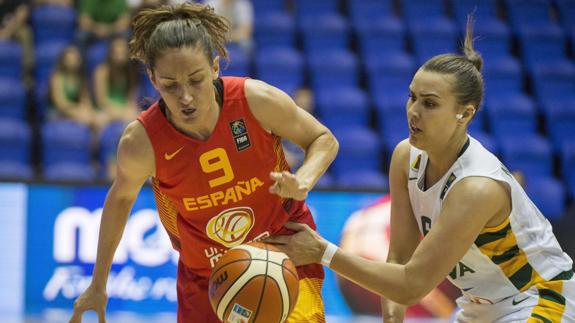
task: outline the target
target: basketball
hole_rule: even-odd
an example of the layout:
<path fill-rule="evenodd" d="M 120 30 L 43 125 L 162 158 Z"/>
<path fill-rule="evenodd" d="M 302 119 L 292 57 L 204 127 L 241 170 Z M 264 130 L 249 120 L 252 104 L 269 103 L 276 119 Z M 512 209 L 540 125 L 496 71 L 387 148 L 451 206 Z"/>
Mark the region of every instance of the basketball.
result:
<path fill-rule="evenodd" d="M 209 282 L 209 295 L 212 308 L 222 322 L 239 323 L 263 323 L 284 322 L 295 306 L 299 290 L 299 280 L 295 266 L 286 255 L 272 245 L 259 242 L 254 242 L 240 245 L 231 249 L 218 261 L 211 274 Z"/>

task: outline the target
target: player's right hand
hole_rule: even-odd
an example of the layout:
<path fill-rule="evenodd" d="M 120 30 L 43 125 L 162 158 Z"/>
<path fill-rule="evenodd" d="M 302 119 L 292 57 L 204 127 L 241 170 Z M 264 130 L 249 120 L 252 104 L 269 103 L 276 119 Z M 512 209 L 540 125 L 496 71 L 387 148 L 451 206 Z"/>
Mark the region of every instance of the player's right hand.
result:
<path fill-rule="evenodd" d="M 69 323 L 81 323 L 82 319 L 82 316 L 85 311 L 92 310 L 96 312 L 98 316 L 98 323 L 106 323 L 105 314 L 108 298 L 105 289 L 96 288 L 94 285 L 90 285 L 76 300 L 74 303 L 74 311 Z"/>

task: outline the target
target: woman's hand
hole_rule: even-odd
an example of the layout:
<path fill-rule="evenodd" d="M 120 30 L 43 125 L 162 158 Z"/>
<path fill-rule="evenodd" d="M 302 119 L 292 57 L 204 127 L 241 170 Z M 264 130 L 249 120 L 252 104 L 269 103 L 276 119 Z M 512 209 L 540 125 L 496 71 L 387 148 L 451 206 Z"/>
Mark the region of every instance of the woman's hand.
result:
<path fill-rule="evenodd" d="M 305 200 L 309 192 L 309 188 L 297 178 L 297 176 L 287 171 L 281 172 L 270 172 L 270 178 L 276 182 L 268 189 L 270 193 L 276 194 L 284 198 L 289 198 L 297 200 Z"/>
<path fill-rule="evenodd" d="M 291 222 L 287 222 L 284 227 L 296 233 L 289 235 L 273 236 L 265 239 L 265 242 L 272 244 L 286 254 L 296 266 L 300 266 L 315 263 L 320 263 L 324 252 L 328 244 L 328 242 L 306 224 Z"/>

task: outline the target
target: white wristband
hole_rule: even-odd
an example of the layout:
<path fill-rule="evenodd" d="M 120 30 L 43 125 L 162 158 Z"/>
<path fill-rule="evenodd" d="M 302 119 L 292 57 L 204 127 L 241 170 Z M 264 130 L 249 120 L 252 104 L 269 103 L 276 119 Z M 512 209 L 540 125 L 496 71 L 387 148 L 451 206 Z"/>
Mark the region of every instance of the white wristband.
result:
<path fill-rule="evenodd" d="M 321 260 L 321 264 L 329 268 L 333 257 L 338 249 L 338 247 L 334 244 L 330 242 L 328 242 L 328 244 L 322 256 Z"/>

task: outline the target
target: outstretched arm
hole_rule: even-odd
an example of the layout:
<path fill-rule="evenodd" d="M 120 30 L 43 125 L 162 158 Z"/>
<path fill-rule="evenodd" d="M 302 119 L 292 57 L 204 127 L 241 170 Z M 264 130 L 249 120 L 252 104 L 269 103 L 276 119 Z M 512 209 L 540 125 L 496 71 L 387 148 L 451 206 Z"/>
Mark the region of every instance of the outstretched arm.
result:
<path fill-rule="evenodd" d="M 455 184 L 444 202 L 443 210 L 437 221 L 416 249 L 406 265 L 371 261 L 338 249 L 332 259 L 329 267 L 338 274 L 379 295 L 398 303 L 408 305 L 416 303 L 442 280 L 465 254 L 474 242 L 480 232 L 492 218 L 498 218 L 503 214 L 509 214 L 509 192 L 502 184 L 491 179 L 482 177 L 468 177 Z M 267 241 L 278 245 L 298 265 L 320 262 L 322 256 L 328 245 L 327 241 L 322 238 L 307 226 L 302 224 L 290 223 L 285 227 L 298 232 L 291 236 L 279 236 L 271 238 Z"/>
<path fill-rule="evenodd" d="M 261 81 L 247 80 L 245 86 L 245 91 L 250 108 L 255 117 L 265 129 L 278 136 L 285 138 L 301 147 L 305 152 L 305 158 L 303 164 L 294 175 L 287 172 L 270 174 L 277 184 L 271 187 L 271 191 L 281 196 L 300 200 L 304 199 L 335 158 L 339 146 L 337 141 L 331 132 L 309 113 L 298 107 L 290 97 L 282 91 Z"/>

